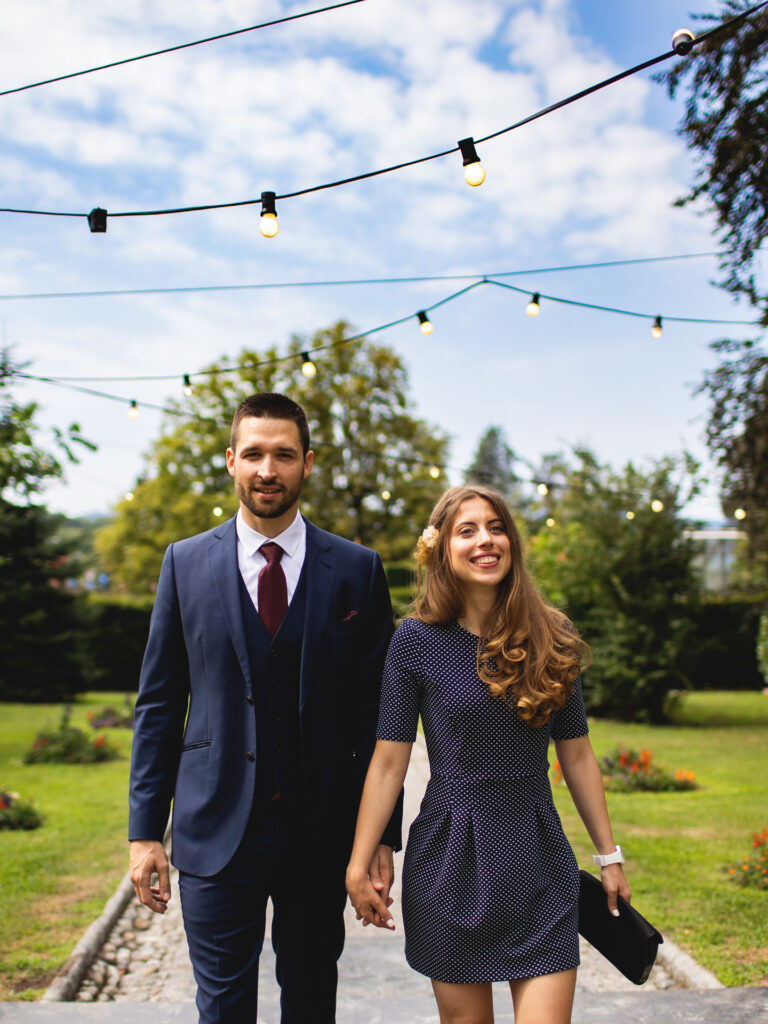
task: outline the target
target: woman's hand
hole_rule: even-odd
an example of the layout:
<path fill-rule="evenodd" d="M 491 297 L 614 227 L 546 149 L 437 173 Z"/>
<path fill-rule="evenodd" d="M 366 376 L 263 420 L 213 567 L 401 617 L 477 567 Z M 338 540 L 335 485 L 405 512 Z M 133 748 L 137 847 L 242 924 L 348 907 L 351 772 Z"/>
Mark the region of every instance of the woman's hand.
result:
<path fill-rule="evenodd" d="M 347 868 L 346 885 L 350 900 L 356 912 L 358 920 L 362 920 L 364 925 L 371 924 L 391 930 L 395 930 L 395 923 L 388 909 L 388 903 L 392 902 L 390 897 L 386 903 L 374 886 L 368 873 L 355 868 L 351 865 Z"/>
<path fill-rule="evenodd" d="M 631 892 L 623 871 L 621 864 L 612 864 L 601 868 L 601 879 L 603 887 L 606 893 L 609 911 L 614 916 L 620 916 L 617 904 L 617 895 L 621 895 L 629 903 L 631 899 Z"/>

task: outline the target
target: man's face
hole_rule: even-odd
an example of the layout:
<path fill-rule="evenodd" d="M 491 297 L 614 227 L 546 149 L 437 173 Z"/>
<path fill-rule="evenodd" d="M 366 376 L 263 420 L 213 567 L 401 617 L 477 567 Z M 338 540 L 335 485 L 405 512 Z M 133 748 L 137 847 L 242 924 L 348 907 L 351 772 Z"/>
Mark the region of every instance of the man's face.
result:
<path fill-rule="evenodd" d="M 285 519 L 284 528 L 292 522 L 304 480 L 310 473 L 314 456 L 311 450 L 304 457 L 297 425 L 292 420 L 246 417 L 238 425 L 236 449 L 228 448 L 226 454 L 228 472 L 232 476 L 245 523 L 262 533 L 259 520 Z"/>

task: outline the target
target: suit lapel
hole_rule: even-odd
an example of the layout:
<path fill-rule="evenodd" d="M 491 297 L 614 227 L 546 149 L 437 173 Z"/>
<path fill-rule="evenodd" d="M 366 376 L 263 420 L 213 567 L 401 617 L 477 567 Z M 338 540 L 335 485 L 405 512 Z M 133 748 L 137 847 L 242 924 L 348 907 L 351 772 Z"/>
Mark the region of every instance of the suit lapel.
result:
<path fill-rule="evenodd" d="M 215 539 L 209 550 L 209 562 L 219 599 L 223 608 L 225 620 L 235 652 L 246 680 L 250 683 L 250 665 L 244 628 L 242 609 L 240 597 L 239 570 L 237 555 L 237 539 L 234 518 L 225 524 L 214 535 Z"/>
<path fill-rule="evenodd" d="M 335 583 L 336 569 L 329 553 L 330 547 L 324 539 L 321 531 L 305 519 L 307 529 L 305 562 L 306 574 L 306 604 L 302 648 L 300 684 L 300 709 L 304 708 L 316 672 L 323 668 L 318 662 L 318 653 L 330 610 Z"/>

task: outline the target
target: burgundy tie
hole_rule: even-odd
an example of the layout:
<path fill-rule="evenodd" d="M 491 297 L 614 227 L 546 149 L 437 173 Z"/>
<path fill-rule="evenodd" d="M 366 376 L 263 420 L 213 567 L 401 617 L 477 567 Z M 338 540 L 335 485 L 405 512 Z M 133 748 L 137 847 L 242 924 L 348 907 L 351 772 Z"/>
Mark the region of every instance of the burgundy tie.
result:
<path fill-rule="evenodd" d="M 272 638 L 276 634 L 288 608 L 286 579 L 280 561 L 284 550 L 275 542 L 266 542 L 259 549 L 265 558 L 267 563 L 261 570 L 258 577 L 257 594 L 259 614 Z"/>

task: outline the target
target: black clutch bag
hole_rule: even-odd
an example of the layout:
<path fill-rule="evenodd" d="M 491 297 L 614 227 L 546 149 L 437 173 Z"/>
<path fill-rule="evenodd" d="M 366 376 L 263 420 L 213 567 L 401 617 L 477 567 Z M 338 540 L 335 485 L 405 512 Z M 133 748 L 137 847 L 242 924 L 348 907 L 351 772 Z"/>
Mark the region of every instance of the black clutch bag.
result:
<path fill-rule="evenodd" d="M 580 870 L 579 919 L 578 929 L 581 935 L 615 966 L 624 976 L 637 985 L 643 984 L 647 980 L 656 958 L 658 947 L 663 941 L 662 935 L 633 907 L 619 895 L 617 901 L 620 914 L 616 918 L 608 911 L 606 894 L 600 880 L 589 872 Z"/>

